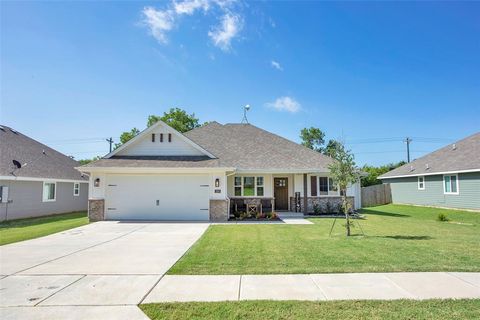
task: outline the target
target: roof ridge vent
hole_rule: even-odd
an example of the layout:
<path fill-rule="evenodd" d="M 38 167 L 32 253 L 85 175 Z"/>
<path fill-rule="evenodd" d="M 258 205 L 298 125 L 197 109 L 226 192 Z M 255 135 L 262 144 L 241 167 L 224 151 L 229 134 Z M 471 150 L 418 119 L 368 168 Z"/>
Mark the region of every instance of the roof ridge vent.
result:
<path fill-rule="evenodd" d="M 11 128 L 9 128 L 12 133 L 17 134 L 19 133 L 15 130 Z"/>
<path fill-rule="evenodd" d="M 452 146 L 452 150 L 456 150 L 457 148 L 455 142 Z"/>

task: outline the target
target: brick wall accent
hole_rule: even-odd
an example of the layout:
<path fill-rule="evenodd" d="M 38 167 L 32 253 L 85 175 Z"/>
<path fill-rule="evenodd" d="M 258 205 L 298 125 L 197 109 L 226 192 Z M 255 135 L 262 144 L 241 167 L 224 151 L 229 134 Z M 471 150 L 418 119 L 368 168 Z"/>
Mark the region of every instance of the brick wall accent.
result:
<path fill-rule="evenodd" d="M 214 221 L 218 222 L 223 221 L 227 221 L 229 216 L 228 200 L 210 200 L 210 221 Z"/>
<path fill-rule="evenodd" d="M 104 199 L 89 199 L 88 204 L 88 214 L 89 220 L 90 222 L 101 221 L 105 219 L 105 214 L 104 216 L 105 208 Z"/>
<path fill-rule="evenodd" d="M 320 197 L 307 197 L 307 213 L 314 213 L 314 207 L 318 206 L 320 213 L 333 213 L 331 211 L 338 211 L 338 208 L 341 208 L 342 202 L 342 198 L 339 196 Z M 295 212 L 295 198 L 291 196 L 290 201 L 290 210 Z M 354 197 L 351 196 L 346 198 L 349 202 L 353 211 L 355 209 L 354 204 Z M 303 208 L 304 206 L 303 201 L 303 197 L 300 197 L 300 208 L 301 206 L 300 212 L 303 212 Z"/>

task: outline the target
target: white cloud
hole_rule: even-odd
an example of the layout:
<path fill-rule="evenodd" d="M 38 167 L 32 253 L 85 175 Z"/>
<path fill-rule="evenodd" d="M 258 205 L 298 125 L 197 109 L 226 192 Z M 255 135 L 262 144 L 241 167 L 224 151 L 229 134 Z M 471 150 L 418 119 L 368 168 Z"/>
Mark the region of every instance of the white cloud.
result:
<path fill-rule="evenodd" d="M 221 19 L 221 23 L 212 30 L 208 32 L 208 34 L 212 40 L 214 45 L 218 47 L 224 51 L 229 51 L 231 47 L 231 42 L 234 37 L 240 32 L 243 26 L 243 22 L 240 16 L 235 14 L 227 13 Z"/>
<path fill-rule="evenodd" d="M 151 35 L 157 39 L 160 43 L 165 44 L 168 42 L 167 34 L 174 28 L 178 18 L 184 15 L 190 16 L 194 14 L 198 11 L 203 11 L 204 13 L 211 12 L 217 14 L 221 14 L 220 24 L 209 29 L 208 35 L 216 46 L 225 51 L 230 51 L 232 39 L 236 37 L 242 29 L 243 25 L 243 18 L 233 10 L 238 0 L 182 0 L 184 1 L 171 0 L 168 4 L 165 9 L 161 10 L 153 7 L 145 7 L 142 11 L 144 24 L 149 28 Z M 218 10 L 211 10 L 214 6 Z"/>
<path fill-rule="evenodd" d="M 144 16 L 144 22 L 148 27 L 152 36 L 156 38 L 159 42 L 163 43 L 167 43 L 166 33 L 172 29 L 174 25 L 174 18 L 173 11 L 169 10 L 157 10 L 152 7 L 145 7 L 142 12 Z"/>
<path fill-rule="evenodd" d="M 173 1 L 173 5 L 175 12 L 179 15 L 185 14 L 187 15 L 191 15 L 198 9 L 203 9 L 204 11 L 208 11 L 210 7 L 210 1 L 206 0 L 184 0 L 186 1 L 178 2 Z"/>
<path fill-rule="evenodd" d="M 280 71 L 283 71 L 283 69 L 279 62 L 272 60 L 271 62 L 271 66 L 276 69 Z"/>
<path fill-rule="evenodd" d="M 267 106 L 274 109 L 278 111 L 286 111 L 291 113 L 295 113 L 299 111 L 301 107 L 300 103 L 298 102 L 293 98 L 288 96 L 283 96 L 285 97 L 280 97 L 275 100 L 274 102 L 270 102 L 265 105 Z"/>

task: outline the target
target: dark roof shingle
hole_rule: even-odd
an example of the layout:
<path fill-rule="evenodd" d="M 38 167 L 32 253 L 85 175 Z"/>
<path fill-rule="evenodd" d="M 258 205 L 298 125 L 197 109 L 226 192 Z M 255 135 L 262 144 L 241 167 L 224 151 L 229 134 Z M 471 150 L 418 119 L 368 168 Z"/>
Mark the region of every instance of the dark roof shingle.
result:
<path fill-rule="evenodd" d="M 445 172 L 455 172 L 467 170 L 476 170 L 480 171 L 480 132 L 478 132 L 457 142 L 448 145 L 402 166 L 386 173 L 380 176 L 379 179 L 383 179 L 400 176 L 415 176 L 425 174 L 429 174 Z"/>
<path fill-rule="evenodd" d="M 10 176 L 55 179 L 78 180 L 87 180 L 74 168 L 80 164 L 69 157 L 6 126 L 2 125 L 0 131 L 0 176 Z M 12 161 L 18 160 L 22 165 L 22 169 L 16 169 Z"/>

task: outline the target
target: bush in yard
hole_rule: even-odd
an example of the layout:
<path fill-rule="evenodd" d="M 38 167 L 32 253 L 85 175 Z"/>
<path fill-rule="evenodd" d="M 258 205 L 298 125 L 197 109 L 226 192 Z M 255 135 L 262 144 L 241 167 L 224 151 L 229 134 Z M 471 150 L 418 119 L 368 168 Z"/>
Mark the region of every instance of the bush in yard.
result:
<path fill-rule="evenodd" d="M 449 219 L 444 213 L 439 213 L 437 217 L 437 220 L 441 222 L 445 222 L 450 220 Z"/>

